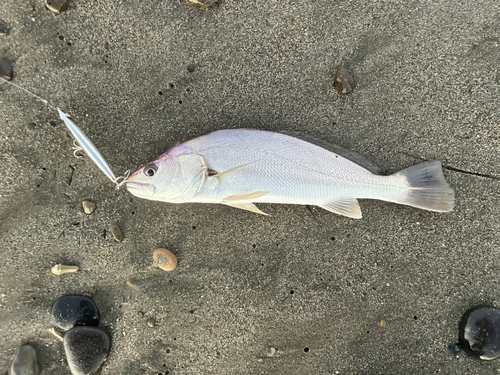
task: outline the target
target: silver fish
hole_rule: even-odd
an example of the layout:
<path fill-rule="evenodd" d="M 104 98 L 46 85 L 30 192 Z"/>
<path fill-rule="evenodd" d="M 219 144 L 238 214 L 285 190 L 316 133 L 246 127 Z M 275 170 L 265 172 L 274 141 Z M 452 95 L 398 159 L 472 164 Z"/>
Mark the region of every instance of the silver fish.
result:
<path fill-rule="evenodd" d="M 218 203 L 263 214 L 253 203 L 271 203 L 316 205 L 332 212 L 353 218 L 362 218 L 361 211 L 357 199 L 375 199 L 402 204 L 437 212 L 448 212 L 454 208 L 454 192 L 446 181 L 439 161 L 423 163 L 390 175 L 382 175 L 379 167 L 357 154 L 342 148 L 304 137 L 273 132 L 249 129 L 234 129 L 217 131 L 178 145 L 152 162 L 133 173 L 126 182 L 127 189 L 134 195 L 146 199 L 176 203 L 198 202 L 203 203 Z"/>

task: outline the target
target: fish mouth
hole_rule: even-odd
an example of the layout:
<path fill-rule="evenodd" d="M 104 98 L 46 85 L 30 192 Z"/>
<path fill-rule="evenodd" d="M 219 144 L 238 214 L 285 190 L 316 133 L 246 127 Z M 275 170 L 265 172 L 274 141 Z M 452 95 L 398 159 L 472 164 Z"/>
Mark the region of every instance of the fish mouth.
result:
<path fill-rule="evenodd" d="M 126 183 L 126 187 L 129 192 L 136 196 L 148 199 L 153 199 L 153 197 L 155 193 L 155 186 L 151 184 L 131 181 L 127 181 Z"/>

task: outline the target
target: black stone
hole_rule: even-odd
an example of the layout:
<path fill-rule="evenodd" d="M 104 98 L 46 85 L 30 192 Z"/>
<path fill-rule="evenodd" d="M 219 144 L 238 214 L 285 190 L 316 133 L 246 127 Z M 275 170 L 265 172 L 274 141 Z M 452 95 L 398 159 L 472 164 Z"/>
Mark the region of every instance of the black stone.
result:
<path fill-rule="evenodd" d="M 460 324 L 460 343 L 463 350 L 470 355 L 483 360 L 492 360 L 500 357 L 500 309 L 492 306 L 477 306 L 467 311 L 464 315 Z"/>
<path fill-rule="evenodd" d="M 106 333 L 99 329 L 94 327 L 76 327 L 68 331 L 64 336 L 64 347 L 69 367 L 73 375 L 90 375 L 96 373 L 106 358 L 108 354 L 110 346 L 110 340 Z"/>
<path fill-rule="evenodd" d="M 99 322 L 99 312 L 97 307 L 92 300 L 86 297 L 77 295 L 69 295 L 59 298 L 54 304 L 52 310 L 52 314 L 58 327 L 65 330 L 73 328 L 75 326 L 80 326 L 84 325 L 91 326 L 97 326 Z"/>
<path fill-rule="evenodd" d="M 10 28 L 9 28 L 5 25 L 1 23 L 0 24 L 0 36 L 3 35 L 9 35 L 10 31 Z"/>
<path fill-rule="evenodd" d="M 194 71 L 195 69 L 195 67 L 190 65 L 188 66 L 187 67 L 188 72 L 190 72 L 190 73 Z"/>
<path fill-rule="evenodd" d="M 8 81 L 12 79 L 13 71 L 13 67 L 11 62 L 8 58 L 4 58 L 0 60 L 0 78 L 1 78 Z M 0 84 L 4 82 L 0 80 Z"/>

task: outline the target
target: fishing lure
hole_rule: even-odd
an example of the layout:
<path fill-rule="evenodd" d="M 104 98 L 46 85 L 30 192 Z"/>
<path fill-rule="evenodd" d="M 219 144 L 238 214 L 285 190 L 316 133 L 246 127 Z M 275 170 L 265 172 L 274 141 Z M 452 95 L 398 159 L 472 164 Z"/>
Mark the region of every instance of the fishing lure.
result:
<path fill-rule="evenodd" d="M 59 115 L 75 139 L 73 148 L 75 157 L 79 151 L 84 151 L 88 156 L 109 179 L 116 184 L 117 189 L 125 183 L 130 173 L 129 169 L 125 172 L 125 176 L 116 177 L 108 164 L 92 142 L 90 140 L 72 120 L 68 118 L 68 116 L 58 108 L 57 109 Z"/>

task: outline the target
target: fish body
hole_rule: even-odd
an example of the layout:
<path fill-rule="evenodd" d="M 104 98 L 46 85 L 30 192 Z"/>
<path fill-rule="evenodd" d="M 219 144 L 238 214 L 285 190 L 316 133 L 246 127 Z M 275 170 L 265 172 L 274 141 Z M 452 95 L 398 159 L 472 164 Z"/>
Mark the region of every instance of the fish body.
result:
<path fill-rule="evenodd" d="M 216 131 L 176 146 L 153 162 L 140 169 L 130 176 L 126 183 L 128 190 L 136 196 L 147 199 L 177 203 L 195 202 L 200 203 L 217 203 L 262 213 L 253 203 L 270 203 L 316 205 L 336 213 L 355 218 L 361 218 L 361 212 L 357 199 L 375 199 L 408 205 L 433 211 L 443 212 L 452 211 L 455 194 L 444 178 L 440 162 L 427 162 L 388 176 L 381 175 L 379 168 L 361 156 L 347 150 L 315 140 L 293 135 L 250 129 L 229 129 Z"/>

